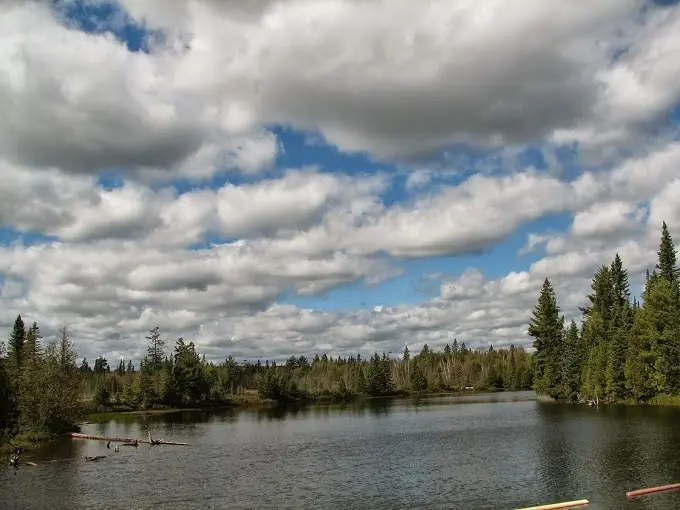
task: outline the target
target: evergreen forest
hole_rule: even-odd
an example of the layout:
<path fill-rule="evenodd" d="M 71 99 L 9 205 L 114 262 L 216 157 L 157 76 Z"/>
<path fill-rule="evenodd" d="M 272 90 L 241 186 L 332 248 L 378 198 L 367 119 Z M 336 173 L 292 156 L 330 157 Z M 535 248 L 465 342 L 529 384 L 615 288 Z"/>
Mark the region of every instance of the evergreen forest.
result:
<path fill-rule="evenodd" d="M 662 228 L 657 260 L 654 270 L 647 272 L 640 301 L 631 297 L 628 273 L 620 256 L 616 253 L 610 265 L 602 265 L 592 277 L 591 292 L 587 297 L 587 306 L 580 308 L 582 318 L 580 326 L 573 320 L 567 325 L 558 305 L 554 288 L 549 279 L 545 280 L 532 316 L 528 333 L 534 339 L 534 388 L 537 393 L 559 400 L 601 402 L 671 403 L 680 402 L 680 271 L 677 265 L 676 252 L 672 238 L 664 221 Z"/>
<path fill-rule="evenodd" d="M 38 323 L 27 326 L 18 315 L 5 348 L 0 345 L 0 422 L 5 438 L 21 434 L 37 437 L 46 437 L 73 429 L 87 412 L 169 408 L 211 407 L 223 405 L 255 404 L 267 401 L 288 402 L 292 401 L 347 400 L 363 396 L 386 396 L 425 391 L 504 388 L 508 389 L 531 388 L 532 356 L 522 348 L 471 350 L 455 341 L 438 353 L 426 345 L 413 357 L 406 346 L 401 360 L 377 353 L 365 360 L 361 355 L 332 358 L 323 353 L 312 358 L 292 356 L 284 362 L 238 361 L 230 356 L 220 363 L 209 362 L 197 352 L 195 345 L 180 338 L 168 347 L 159 326 L 151 329 L 145 339 L 147 347 L 145 358 L 134 364 L 132 360 L 121 360 L 114 367 L 102 355 L 91 362 L 77 357 L 71 331 L 67 325 L 60 328 L 55 338 L 44 346 Z"/>

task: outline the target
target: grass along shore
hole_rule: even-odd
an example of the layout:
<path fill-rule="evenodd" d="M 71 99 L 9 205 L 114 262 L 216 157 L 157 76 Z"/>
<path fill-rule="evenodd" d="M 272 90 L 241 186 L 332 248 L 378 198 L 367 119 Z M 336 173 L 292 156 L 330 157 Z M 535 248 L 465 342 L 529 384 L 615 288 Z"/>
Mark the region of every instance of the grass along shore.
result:
<path fill-rule="evenodd" d="M 145 409 L 137 409 L 123 405 L 114 405 L 103 407 L 91 408 L 86 414 L 86 423 L 93 422 L 98 423 L 121 416 L 149 415 L 175 413 L 179 412 L 212 410 L 253 407 L 271 407 L 281 405 L 293 405 L 338 404 L 361 401 L 411 397 L 455 395 L 471 395 L 484 393 L 501 392 L 506 390 L 490 388 L 446 390 L 439 389 L 416 391 L 395 391 L 388 395 L 372 396 L 361 394 L 349 394 L 341 395 L 325 394 L 308 395 L 303 398 L 285 401 L 278 401 L 261 397 L 257 390 L 247 390 L 242 393 L 232 395 L 227 400 L 215 402 L 209 402 L 199 405 L 194 404 L 183 407 L 175 407 L 159 405 Z"/>

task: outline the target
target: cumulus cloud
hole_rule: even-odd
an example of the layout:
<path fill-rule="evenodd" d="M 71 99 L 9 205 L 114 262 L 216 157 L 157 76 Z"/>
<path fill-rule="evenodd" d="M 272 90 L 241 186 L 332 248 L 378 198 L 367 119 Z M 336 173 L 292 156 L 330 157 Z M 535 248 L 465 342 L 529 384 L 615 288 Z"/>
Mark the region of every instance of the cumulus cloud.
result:
<path fill-rule="evenodd" d="M 75 212 L 71 222 L 49 232 L 63 237 L 61 242 L 33 246 L 13 245 L 0 250 L 0 273 L 10 276 L 4 287 L 5 323 L 16 309 L 48 321 L 69 320 L 76 324 L 86 350 L 96 352 L 98 344 L 135 354 L 144 331 L 160 323 L 170 336 L 192 337 L 214 357 L 229 352 L 248 357 L 273 357 L 319 350 L 341 353 L 379 349 L 399 351 L 403 344 L 441 346 L 455 337 L 473 347 L 526 342 L 526 325 L 543 278 L 555 279 L 563 307 L 570 318 L 582 303 L 594 269 L 609 262 L 618 250 L 636 283 L 654 262 L 660 216 L 680 219 L 673 199 L 679 180 L 668 175 L 659 179 L 660 192 L 648 198 L 645 188 L 639 188 L 641 201 L 650 199 L 649 214 L 638 214 L 633 202 L 624 201 L 631 186 L 623 177 L 636 182 L 636 165 L 643 169 L 662 156 L 655 154 L 595 176 L 601 189 L 589 204 L 580 191 L 580 181 L 562 181 L 530 171 L 508 177 L 474 177 L 421 199 L 412 210 L 404 205 L 385 206 L 378 198 L 388 182 L 383 175 L 351 177 L 302 169 L 256 185 L 194 190 L 178 195 L 171 189 L 151 190 L 135 183 L 106 192 L 97 187 L 80 192 L 94 209 L 89 214 Z M 573 212 L 573 225 L 565 234 L 533 234 L 533 250 L 543 246 L 546 255 L 524 271 L 516 271 L 497 279 L 489 279 L 475 267 L 442 282 L 438 297 L 416 306 L 383 306 L 373 310 L 326 313 L 278 303 L 283 292 L 313 295 L 362 279 L 370 284 L 395 275 L 399 269 L 378 254 L 391 250 L 400 255 L 461 253 L 490 245 L 525 222 L 557 209 Z M 202 241 L 211 227 L 241 236 L 239 241 L 187 251 L 187 244 Z M 428 227 L 433 224 L 451 237 L 434 252 Z M 434 220 L 438 216 L 459 221 L 450 226 Z M 116 200 L 132 200 L 129 205 L 114 207 Z M 413 231 L 407 245 L 401 232 Z M 146 218 L 147 223 L 132 221 L 135 217 Z M 229 209 L 220 213 L 220 200 Z M 596 201 L 604 195 L 611 201 Z"/>
<path fill-rule="evenodd" d="M 57 168 L 70 173 L 95 174 L 106 168 L 163 170 L 178 175 L 208 177 L 220 169 L 241 168 L 249 173 L 272 165 L 277 146 L 272 134 L 263 134 L 258 130 L 231 129 L 223 107 L 205 103 L 201 97 L 177 90 L 173 81 L 175 64 L 167 59 L 139 52 L 130 52 L 123 43 L 110 36 L 86 33 L 60 23 L 46 3 L 26 2 L 6 5 L 0 23 L 2 42 L 0 54 L 0 102 L 0 150 L 6 158 L 16 163 L 41 168 Z"/>
<path fill-rule="evenodd" d="M 389 2 L 342 0 L 271 2 L 250 2 L 248 8 L 237 2 L 179 1 L 171 9 L 154 0 L 121 0 L 130 16 L 168 34 L 168 48 L 178 39 L 188 46 L 176 68 L 179 90 L 201 90 L 216 99 L 230 98 L 226 110 L 249 121 L 282 122 L 318 131 L 345 150 L 367 151 L 381 158 L 412 157 L 434 152 L 452 143 L 463 141 L 483 146 L 524 143 L 547 136 L 558 143 L 579 142 L 603 147 L 606 143 L 627 141 L 658 118 L 680 98 L 676 53 L 678 9 L 642 9 L 643 2 L 635 0 L 599 0 L 586 10 L 567 3 L 558 7 L 541 1 L 479 3 L 470 1 Z"/>
<path fill-rule="evenodd" d="M 599 0 L 586 9 L 568 3 L 522 2 L 323 0 L 258 1 L 204 0 L 118 0 L 122 10 L 99 28 L 110 32 L 88 33 L 44 2 L 6 2 L 0 9 L 0 228 L 48 236 L 48 240 L 0 244 L 0 325 L 10 325 L 17 312 L 39 321 L 48 335 L 62 320 L 72 322 L 82 355 L 141 357 L 145 331 L 158 324 L 170 339 L 181 335 L 197 342 L 212 360 L 226 356 L 275 358 L 324 351 L 334 355 L 377 350 L 400 352 L 404 345 L 441 347 L 455 338 L 473 347 L 527 343 L 526 325 L 544 277 L 553 278 L 565 313 L 572 318 L 583 300 L 593 271 L 620 252 L 636 286 L 654 261 L 660 224 L 680 225 L 677 130 L 667 119 L 680 98 L 678 43 L 680 7 L 654 7 L 638 0 Z M 569 215 L 572 224 L 565 230 L 532 230 L 519 254 L 534 257 L 505 276 L 489 277 L 488 268 L 471 267 L 452 275 L 428 275 L 428 285 L 440 284 L 435 296 L 417 305 L 376 304 L 369 310 L 322 311 L 289 305 L 284 295 L 315 297 L 347 285 L 375 285 L 409 270 L 409 259 L 477 254 L 497 246 L 525 226 L 553 214 Z M 283 142 L 272 130 L 272 123 L 303 130 L 315 144 L 309 154 L 324 151 L 324 139 L 340 149 L 398 163 L 396 169 L 328 171 L 321 159 L 315 168 L 274 168 Z M 113 32 L 132 21 L 148 32 L 148 51 L 132 52 Z M 537 147 L 549 160 L 546 171 L 510 160 L 527 146 Z M 597 166 L 564 170 L 557 149 L 566 144 Z M 102 186 L 99 177 L 106 170 L 123 172 L 120 186 Z M 393 198 L 404 171 L 403 197 Z M 473 152 L 496 156 L 474 161 Z M 455 152 L 460 144 L 474 151 Z"/>

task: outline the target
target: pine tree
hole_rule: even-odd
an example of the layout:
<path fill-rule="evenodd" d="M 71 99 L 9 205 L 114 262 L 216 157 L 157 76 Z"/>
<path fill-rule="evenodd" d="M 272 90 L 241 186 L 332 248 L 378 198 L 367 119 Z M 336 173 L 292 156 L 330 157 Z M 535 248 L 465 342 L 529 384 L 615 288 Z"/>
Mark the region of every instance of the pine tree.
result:
<path fill-rule="evenodd" d="M 412 391 L 423 391 L 427 389 L 428 384 L 427 379 L 420 366 L 420 363 L 416 362 L 414 364 L 410 374 L 410 383 Z"/>
<path fill-rule="evenodd" d="M 507 355 L 508 359 L 507 367 L 503 382 L 503 387 L 506 389 L 513 389 L 517 388 L 518 383 L 517 372 L 517 365 L 515 357 L 515 346 L 511 344 Z"/>
<path fill-rule="evenodd" d="M 626 386 L 632 397 L 640 401 L 647 400 L 656 394 L 656 388 L 653 379 L 653 375 L 655 363 L 652 347 L 654 340 L 654 327 L 652 315 L 652 296 L 655 282 L 651 277 L 647 279 L 644 291 L 642 304 L 635 317 L 635 321 L 631 332 L 627 351 L 625 369 Z"/>
<path fill-rule="evenodd" d="M 4 344 L 0 342 L 0 440 L 2 440 L 4 435 L 11 437 L 15 431 L 18 414 L 15 401 L 15 395 L 8 371 L 6 362 Z"/>
<path fill-rule="evenodd" d="M 40 383 L 42 379 L 42 365 L 40 340 L 41 336 L 39 328 L 36 322 L 33 323 L 26 334 L 26 336 L 23 348 L 21 373 L 19 379 L 19 388 L 17 401 L 21 419 L 22 426 L 28 430 L 37 430 L 41 425 L 41 420 L 39 412 L 41 400 L 43 396 L 44 389 Z"/>
<path fill-rule="evenodd" d="M 565 332 L 564 341 L 563 359 L 562 370 L 562 380 L 563 388 L 562 392 L 565 398 L 571 401 L 575 401 L 579 399 L 581 381 L 582 361 L 583 357 L 581 341 L 578 328 L 575 321 L 573 319 Z"/>
<path fill-rule="evenodd" d="M 605 371 L 605 391 L 610 401 L 618 401 L 626 398 L 627 394 L 625 373 L 625 369 L 631 325 L 631 308 L 626 304 L 622 307 L 617 306 L 614 311 L 612 327 L 610 334 Z"/>
<path fill-rule="evenodd" d="M 680 278 L 680 269 L 676 266 L 677 260 L 676 250 L 672 238 L 664 221 L 662 225 L 662 232 L 660 246 L 658 252 L 658 260 L 656 267 L 660 276 L 670 282 L 677 282 Z"/>
<path fill-rule="evenodd" d="M 158 326 L 150 330 L 149 334 L 146 338 L 148 341 L 147 356 L 148 366 L 146 367 L 154 371 L 159 370 L 162 366 L 165 354 L 163 349 L 164 345 L 164 341 L 161 336 Z"/>
<path fill-rule="evenodd" d="M 410 353 L 407 345 L 404 348 L 403 355 L 402 359 L 403 359 L 405 365 L 406 375 L 406 380 L 410 380 L 410 373 L 411 375 L 410 366 L 411 365 L 410 358 Z"/>
<path fill-rule="evenodd" d="M 582 376 L 582 392 L 584 396 L 598 400 L 605 396 L 607 385 L 607 363 L 610 346 L 612 325 L 612 318 L 616 301 L 614 279 L 611 267 L 602 265 L 595 273 L 591 285 L 592 293 L 587 296 L 591 306 L 581 308 L 584 318 L 582 336 L 584 348 L 584 362 Z M 619 274 L 619 279 L 626 280 Z"/>
<path fill-rule="evenodd" d="M 533 346 L 536 350 L 534 357 L 534 388 L 537 393 L 555 398 L 560 397 L 562 388 L 561 379 L 561 358 L 563 339 L 563 331 L 564 317 L 560 313 L 553 286 L 546 277 L 529 325 L 528 334 L 534 338 Z"/>
<path fill-rule="evenodd" d="M 23 351 L 24 351 L 23 356 L 26 362 L 32 363 L 36 361 L 40 354 L 41 350 L 40 341 L 42 337 L 37 322 L 33 322 L 26 335 Z"/>
<path fill-rule="evenodd" d="M 620 256 L 616 254 L 610 268 L 612 287 L 612 299 L 610 320 L 607 333 L 608 337 L 607 356 L 605 372 L 605 391 L 610 401 L 618 401 L 627 397 L 625 374 L 625 366 L 630 335 L 633 324 L 634 315 L 630 301 L 630 291 L 627 272 L 624 268 Z"/>
<path fill-rule="evenodd" d="M 613 297 L 617 305 L 621 308 L 630 303 L 630 286 L 627 271 L 624 269 L 622 260 L 618 252 L 615 256 L 610 268 L 611 277 L 613 285 Z"/>
<path fill-rule="evenodd" d="M 654 378 L 657 391 L 667 393 L 680 393 L 680 295 L 679 280 L 680 271 L 676 265 L 676 251 L 665 221 L 663 223 L 657 263 L 658 277 L 650 279 L 649 305 L 654 329 L 648 331 L 651 338 L 651 352 L 654 362 Z"/>
<path fill-rule="evenodd" d="M 46 347 L 43 358 L 43 369 L 41 375 L 45 382 L 46 392 L 42 392 L 40 418 L 44 429 L 50 433 L 57 433 L 69 430 L 81 419 L 83 409 L 80 402 L 81 387 L 75 349 L 70 328 L 66 325 L 62 325 L 57 331 L 56 339 Z"/>
<path fill-rule="evenodd" d="M 150 401 L 161 398 L 162 391 L 164 385 L 162 381 L 163 376 L 162 371 L 165 359 L 164 346 L 164 341 L 161 336 L 159 327 L 157 326 L 150 330 L 149 334 L 146 338 L 148 341 L 147 355 L 144 365 L 145 377 L 150 377 L 152 390 L 148 395 Z"/>
<path fill-rule="evenodd" d="M 10 360 L 10 374 L 13 379 L 17 378 L 21 368 L 26 334 L 24 322 L 23 321 L 21 315 L 18 315 L 15 321 L 8 343 L 8 353 Z"/>
<path fill-rule="evenodd" d="M 79 370 L 84 373 L 87 373 L 92 371 L 86 358 L 83 358 Z"/>

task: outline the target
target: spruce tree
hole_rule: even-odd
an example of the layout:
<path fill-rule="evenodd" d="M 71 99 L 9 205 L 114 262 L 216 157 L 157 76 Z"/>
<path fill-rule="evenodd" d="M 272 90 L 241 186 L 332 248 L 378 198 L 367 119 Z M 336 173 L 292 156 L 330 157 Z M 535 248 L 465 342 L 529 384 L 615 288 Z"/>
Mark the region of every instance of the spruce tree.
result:
<path fill-rule="evenodd" d="M 18 376 L 21 366 L 26 335 L 25 326 L 23 321 L 21 315 L 18 315 L 15 321 L 8 343 L 8 353 L 10 360 L 10 373 L 13 378 Z"/>
<path fill-rule="evenodd" d="M 517 380 L 517 365 L 515 357 L 515 346 L 511 344 L 507 355 L 508 359 L 507 367 L 503 383 L 504 389 L 513 389 L 517 388 L 518 381 Z"/>
<path fill-rule="evenodd" d="M 146 368 L 155 371 L 159 370 L 162 366 L 164 358 L 164 341 L 162 338 L 158 327 L 155 327 L 149 331 L 149 335 L 145 338 L 148 340 L 147 357 L 147 363 Z"/>
<path fill-rule="evenodd" d="M 580 335 L 576 323 L 573 319 L 565 332 L 564 341 L 562 372 L 562 382 L 563 388 L 562 392 L 565 398 L 571 401 L 578 400 L 580 390 L 582 363 L 583 356 Z"/>
<path fill-rule="evenodd" d="M 663 389 L 665 382 L 659 380 L 659 373 L 656 369 L 659 365 L 658 358 L 657 335 L 658 317 L 656 313 L 658 306 L 660 294 L 658 287 L 661 281 L 651 277 L 647 281 L 642 296 L 642 303 L 635 316 L 635 320 L 631 332 L 627 351 L 625 369 L 626 386 L 632 397 L 639 401 L 647 400 Z M 661 280 L 667 285 L 667 280 Z"/>
<path fill-rule="evenodd" d="M 413 366 L 410 376 L 410 383 L 412 391 L 423 391 L 427 389 L 428 384 L 427 379 L 420 366 L 420 363 L 416 362 Z"/>
<path fill-rule="evenodd" d="M 79 369 L 81 372 L 86 373 L 91 372 L 92 370 L 86 358 L 83 358 Z"/>
<path fill-rule="evenodd" d="M 613 297 L 617 305 L 622 308 L 627 304 L 629 304 L 630 294 L 630 286 L 627 271 L 624 269 L 622 260 L 619 254 L 617 252 L 611 264 L 610 270 L 613 287 Z"/>
<path fill-rule="evenodd" d="M 41 423 L 39 412 L 40 404 L 43 397 L 44 389 L 40 383 L 42 376 L 41 350 L 40 341 L 41 337 L 39 327 L 35 321 L 26 333 L 22 356 L 22 362 L 21 373 L 19 377 L 18 406 L 20 414 L 22 426 L 28 430 L 35 430 L 40 427 Z"/>
<path fill-rule="evenodd" d="M 557 302 L 554 289 L 550 281 L 546 278 L 543 285 L 529 325 L 528 334 L 534 338 L 533 346 L 536 350 L 534 357 L 534 389 L 538 394 L 547 395 L 553 398 L 559 398 L 561 394 L 562 364 L 563 329 L 564 317 L 560 315 L 560 311 Z"/>
<path fill-rule="evenodd" d="M 611 265 L 610 270 L 612 286 L 612 298 L 610 320 L 608 327 L 608 341 L 607 356 L 605 372 L 605 392 L 610 400 L 615 401 L 624 399 L 627 395 L 625 375 L 625 365 L 630 334 L 634 316 L 630 300 L 630 291 L 627 272 L 623 267 L 622 260 L 617 252 Z"/>
<path fill-rule="evenodd" d="M 15 431 L 15 427 L 18 415 L 16 407 L 14 388 L 11 382 L 6 363 L 4 344 L 0 342 L 0 440 L 2 440 L 4 435 L 11 436 Z"/>
<path fill-rule="evenodd" d="M 624 399 L 627 395 L 625 369 L 631 325 L 631 309 L 629 305 L 625 304 L 622 308 L 618 306 L 614 309 L 613 320 L 609 337 L 610 342 L 607 352 L 607 358 L 605 370 L 605 391 L 609 399 L 613 401 L 618 401 Z"/>
<path fill-rule="evenodd" d="M 658 259 L 656 266 L 660 276 L 670 282 L 677 282 L 680 278 L 680 269 L 676 266 L 677 260 L 676 250 L 672 238 L 664 221 L 662 225 L 662 232 L 660 246 L 657 253 Z"/>
<path fill-rule="evenodd" d="M 584 361 L 582 377 L 582 392 L 584 396 L 598 400 L 605 396 L 607 385 L 607 363 L 610 346 L 613 310 L 617 299 L 612 269 L 608 266 L 603 265 L 595 272 L 591 285 L 592 293 L 587 296 L 591 306 L 581 308 L 584 318 L 583 324 L 582 339 L 584 346 Z"/>

